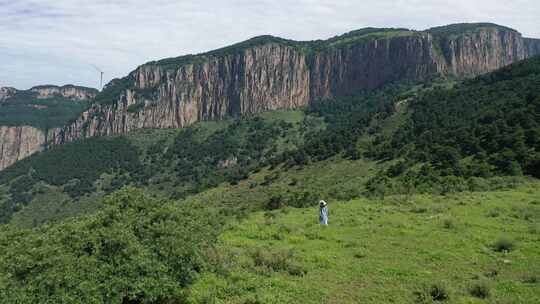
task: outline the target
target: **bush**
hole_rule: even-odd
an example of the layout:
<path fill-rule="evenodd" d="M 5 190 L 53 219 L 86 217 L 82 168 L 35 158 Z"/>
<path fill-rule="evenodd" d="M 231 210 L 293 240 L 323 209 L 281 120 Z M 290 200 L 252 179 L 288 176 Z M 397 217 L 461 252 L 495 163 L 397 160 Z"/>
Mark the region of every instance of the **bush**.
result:
<path fill-rule="evenodd" d="M 443 228 L 447 229 L 451 229 L 455 228 L 455 224 L 453 219 L 451 218 L 447 218 L 443 220 Z"/>
<path fill-rule="evenodd" d="M 540 277 L 538 275 L 534 274 L 528 274 L 524 276 L 523 275 L 522 282 L 524 283 L 531 284 L 535 284 L 540 283 Z"/>
<path fill-rule="evenodd" d="M 493 245 L 493 249 L 498 252 L 506 252 L 511 251 L 515 247 L 514 243 L 511 239 L 504 237 L 502 237 L 496 241 Z"/>
<path fill-rule="evenodd" d="M 411 208 L 411 212 L 414 213 L 420 214 L 425 213 L 429 210 L 425 207 L 421 206 L 413 206 L 415 207 Z"/>
<path fill-rule="evenodd" d="M 3 299 L 16 299 L 23 303 L 81 303 L 100 302 L 121 303 L 124 299 L 136 303 L 156 303 L 156 299 L 163 299 L 163 303 L 183 301 L 183 290 L 196 279 L 197 275 L 209 265 L 206 254 L 215 242 L 222 218 L 207 209 L 195 208 L 145 196 L 142 191 L 127 187 L 104 200 L 104 208 L 94 214 L 55 224 L 49 224 L 39 228 L 25 231 L 14 228 L 1 229 L 0 238 L 0 289 Z"/>
<path fill-rule="evenodd" d="M 252 252 L 251 255 L 255 266 L 263 269 L 264 270 L 268 270 L 276 272 L 286 272 L 291 275 L 298 276 L 303 276 L 307 271 L 300 265 L 294 261 L 294 252 L 291 250 L 273 250 L 269 248 L 258 248 Z"/>
<path fill-rule="evenodd" d="M 415 293 L 418 303 L 427 303 L 447 301 L 450 297 L 449 292 L 445 284 L 441 283 L 435 283 L 430 286 L 422 290 Z"/>
<path fill-rule="evenodd" d="M 477 298 L 484 299 L 488 298 L 490 295 L 490 289 L 489 285 L 485 282 L 477 282 L 472 285 L 469 290 L 469 293 L 473 296 Z"/>
<path fill-rule="evenodd" d="M 266 209 L 269 210 L 274 210 L 282 208 L 284 205 L 283 201 L 283 197 L 280 195 L 276 195 L 278 196 L 272 196 L 269 200 L 266 205 Z"/>
<path fill-rule="evenodd" d="M 356 251 L 353 255 L 353 257 L 358 258 L 356 259 L 361 259 L 366 257 L 367 255 L 366 251 L 364 250 L 360 250 Z"/>
<path fill-rule="evenodd" d="M 494 218 L 499 216 L 500 214 L 500 209 L 497 208 L 489 210 L 486 216 L 489 217 Z"/>

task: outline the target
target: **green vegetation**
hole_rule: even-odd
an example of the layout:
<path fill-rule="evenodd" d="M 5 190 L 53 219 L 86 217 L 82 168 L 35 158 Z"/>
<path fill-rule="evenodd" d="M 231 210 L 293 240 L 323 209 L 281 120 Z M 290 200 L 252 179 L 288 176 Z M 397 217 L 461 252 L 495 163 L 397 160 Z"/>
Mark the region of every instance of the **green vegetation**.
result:
<path fill-rule="evenodd" d="M 286 208 L 269 212 L 260 211 L 238 221 L 219 237 L 216 261 L 222 261 L 221 267 L 202 276 L 190 289 L 190 303 L 360 303 L 429 303 L 433 301 L 447 303 L 480 303 L 477 298 L 488 298 L 493 303 L 535 303 L 540 300 L 540 284 L 523 282 L 524 278 L 540 273 L 539 234 L 529 231 L 529 226 L 540 219 L 540 208 L 530 203 L 540 199 L 540 185 L 536 182 L 512 191 L 492 192 L 462 193 L 445 196 L 431 195 L 415 195 L 406 200 L 401 196 L 389 196 L 383 200 L 355 199 L 351 201 L 330 202 L 330 226 L 319 227 L 316 201 L 308 208 Z M 491 246 L 503 234 L 517 240 L 512 251 L 499 253 Z M 526 219 L 516 216 L 515 209 L 524 208 L 535 214 L 534 218 Z M 484 215 L 492 208 L 500 208 L 503 212 L 500 218 L 489 218 Z M 454 227 L 450 229 L 443 227 L 444 218 L 454 218 Z M 423 213 L 412 212 L 414 207 L 426 209 Z"/>
<path fill-rule="evenodd" d="M 475 177 L 508 176 L 531 175 L 537 177 L 540 171 L 540 93 L 540 56 L 513 65 L 492 73 L 465 82 L 450 89 L 443 88 L 426 91 L 409 104 L 410 118 L 405 125 L 391 136 L 380 135 L 376 137 L 367 155 L 380 159 L 403 159 L 381 175 L 372 183 L 376 184 L 387 183 L 389 178 L 399 177 L 401 181 L 417 188 L 425 184 L 439 180 L 446 184 L 468 184 Z"/>
<path fill-rule="evenodd" d="M 53 186 L 62 187 L 63 192 L 77 199 L 80 195 L 97 190 L 94 182 L 104 173 L 115 173 L 117 177 L 109 187 L 108 192 L 118 189 L 130 179 L 130 174 L 137 174 L 141 168 L 136 149 L 124 138 L 94 138 L 81 142 L 76 142 L 63 145 L 54 149 L 52 153 L 43 152 L 27 158 L 4 170 L 0 175 L 0 183 L 10 186 L 7 194 L 0 203 L 0 222 L 4 222 L 10 219 L 11 215 L 32 201 L 37 196 L 50 190 L 47 186 L 40 185 L 44 183 Z"/>
<path fill-rule="evenodd" d="M 199 64 L 207 61 L 211 58 L 218 58 L 236 54 L 247 49 L 272 43 L 292 47 L 297 49 L 302 52 L 308 53 L 318 52 L 329 48 L 349 46 L 352 43 L 362 43 L 378 39 L 386 39 L 399 36 L 406 36 L 415 33 L 407 29 L 397 28 L 399 29 L 389 28 L 365 28 L 358 30 L 352 31 L 343 35 L 334 37 L 327 40 L 301 41 L 295 41 L 281 38 L 269 35 L 258 36 L 236 44 L 208 52 L 195 55 L 188 55 L 151 62 L 146 65 L 157 65 L 166 70 L 175 69 L 188 64 Z"/>
<path fill-rule="evenodd" d="M 347 34 L 331 39 L 324 44 L 324 47 L 342 47 L 349 46 L 356 43 L 363 43 L 375 40 L 392 38 L 399 37 L 404 37 L 413 35 L 416 32 L 406 29 L 367 29 L 353 31 Z"/>
<path fill-rule="evenodd" d="M 305 118 L 303 111 L 276 111 L 242 119 L 200 123 L 181 130 L 142 130 L 126 136 L 92 138 L 63 145 L 20 161 L 0 173 L 0 184 L 5 185 L 5 191 L 0 194 L 0 222 L 8 222 L 14 213 L 20 213 L 17 221 L 27 227 L 32 223 L 40 224 L 48 220 L 62 218 L 51 210 L 67 209 L 72 211 L 57 213 L 67 215 L 74 215 L 95 209 L 95 200 L 128 184 L 146 188 L 150 192 L 174 198 L 181 198 L 224 183 L 235 183 L 247 177 L 250 171 L 265 166 L 274 156 L 294 148 L 303 141 L 302 134 L 312 127 L 316 129 L 323 123 L 315 117 Z M 44 209 L 48 212 L 37 212 Z"/>
<path fill-rule="evenodd" d="M 92 215 L 53 226 L 46 225 L 34 230 L 11 230 L 0 226 L 0 303 L 126 303 L 130 301 L 150 303 L 181 302 L 184 296 L 184 290 L 208 264 L 204 254 L 213 242 L 220 226 L 219 217 L 206 210 L 149 198 L 140 191 L 133 189 L 125 189 L 106 199 L 104 209 Z"/>
<path fill-rule="evenodd" d="M 252 38 L 242 42 L 208 52 L 195 55 L 191 54 L 173 58 L 169 58 L 147 63 L 147 65 L 156 65 L 160 66 L 166 70 L 179 68 L 181 66 L 189 64 L 196 64 L 208 61 L 209 58 L 213 58 L 222 57 L 235 54 L 244 50 L 255 47 L 271 43 L 291 46 L 296 47 L 298 43 L 295 41 L 281 38 L 269 35 L 265 35 Z"/>
<path fill-rule="evenodd" d="M 538 178 L 540 95 L 540 58 L 535 58 L 478 78 L 459 83 L 436 80 L 430 83 L 392 85 L 380 90 L 314 102 L 309 108 L 292 111 L 278 111 L 197 124 L 180 130 L 142 130 L 123 136 L 82 140 L 32 156 L 0 172 L 0 248 L 0 302 L 217 303 L 416 303 L 539 302 L 539 278 L 540 184 Z M 322 198 L 330 202 L 330 227 L 318 226 L 316 202 Z"/>
<path fill-rule="evenodd" d="M 141 102 L 137 102 L 139 103 L 130 104 L 132 105 L 128 106 L 127 111 L 129 113 L 136 113 L 144 109 L 145 103 Z"/>
<path fill-rule="evenodd" d="M 123 94 L 125 94 L 125 90 L 133 87 L 135 82 L 133 74 L 129 74 L 128 76 L 121 78 L 117 78 L 110 81 L 96 97 L 93 102 L 97 104 L 105 104 L 109 105 L 117 102 L 119 97 Z"/>
<path fill-rule="evenodd" d="M 459 24 L 454 24 L 443 26 L 430 28 L 427 32 L 431 33 L 437 36 L 442 37 L 449 39 L 455 38 L 455 36 L 478 31 L 482 29 L 493 28 L 508 31 L 514 31 L 516 30 L 506 27 L 491 23 L 457 23 Z"/>
<path fill-rule="evenodd" d="M 78 115 L 88 108 L 89 104 L 87 101 L 81 101 L 69 99 L 60 96 L 44 99 L 38 99 L 35 93 L 28 91 L 20 91 L 13 97 L 0 104 L 0 125 L 7 126 L 19 126 L 28 125 L 45 130 L 50 128 L 63 126 L 66 123 L 78 117 Z"/>

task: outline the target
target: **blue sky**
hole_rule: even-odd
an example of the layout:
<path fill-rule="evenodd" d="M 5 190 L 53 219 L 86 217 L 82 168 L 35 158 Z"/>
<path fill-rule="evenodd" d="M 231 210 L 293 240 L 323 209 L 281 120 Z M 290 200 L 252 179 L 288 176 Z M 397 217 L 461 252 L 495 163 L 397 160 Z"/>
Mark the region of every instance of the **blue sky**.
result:
<path fill-rule="evenodd" d="M 421 30 L 433 26 L 459 22 L 492 22 L 515 28 L 528 37 L 540 37 L 540 0 L 478 0 L 425 0 L 331 1 L 299 0 L 291 1 L 273 0 L 191 1 L 151 0 L 0 0 L 0 86 L 12 86 L 23 89 L 40 84 L 73 84 L 97 87 L 99 83 L 99 74 L 91 65 L 95 65 L 104 70 L 106 81 L 125 75 L 142 63 L 152 60 L 214 49 L 258 35 L 267 34 L 298 40 L 322 39 L 367 26 L 382 27 L 404 27 Z"/>

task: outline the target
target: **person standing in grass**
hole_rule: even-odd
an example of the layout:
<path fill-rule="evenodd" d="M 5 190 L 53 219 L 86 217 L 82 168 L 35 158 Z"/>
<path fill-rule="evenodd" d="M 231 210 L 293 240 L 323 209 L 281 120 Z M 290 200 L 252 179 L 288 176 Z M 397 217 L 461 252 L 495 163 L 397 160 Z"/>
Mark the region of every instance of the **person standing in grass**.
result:
<path fill-rule="evenodd" d="M 327 204 L 324 200 L 320 200 L 319 203 L 319 221 L 321 225 L 328 225 L 328 209 Z"/>

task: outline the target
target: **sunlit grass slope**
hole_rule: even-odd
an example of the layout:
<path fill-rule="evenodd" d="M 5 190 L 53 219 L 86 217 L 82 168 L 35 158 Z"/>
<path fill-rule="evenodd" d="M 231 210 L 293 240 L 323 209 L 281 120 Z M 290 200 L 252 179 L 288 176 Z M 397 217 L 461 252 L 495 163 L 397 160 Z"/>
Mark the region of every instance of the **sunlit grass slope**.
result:
<path fill-rule="evenodd" d="M 252 214 L 247 219 L 237 222 L 221 236 L 215 258 L 220 267 L 204 275 L 190 290 L 193 303 L 430 303 L 434 299 L 446 303 L 540 303 L 540 184 L 533 183 L 513 190 L 494 192 L 460 193 L 444 196 L 424 195 L 387 197 L 383 200 L 358 199 L 342 202 L 330 201 L 330 226 L 322 227 L 317 224 L 317 207 L 305 208 L 289 208 Z"/>

